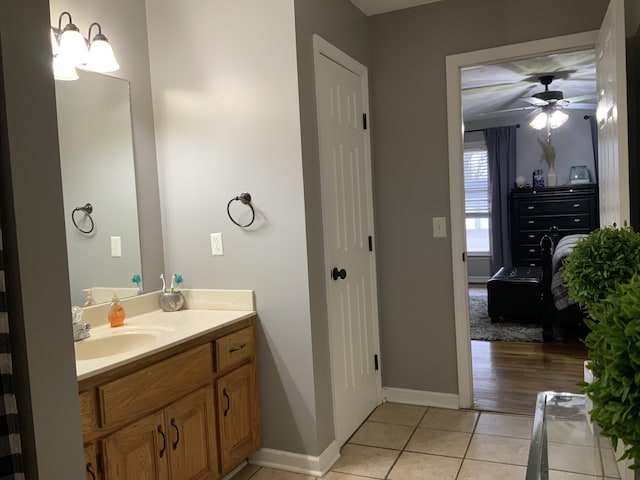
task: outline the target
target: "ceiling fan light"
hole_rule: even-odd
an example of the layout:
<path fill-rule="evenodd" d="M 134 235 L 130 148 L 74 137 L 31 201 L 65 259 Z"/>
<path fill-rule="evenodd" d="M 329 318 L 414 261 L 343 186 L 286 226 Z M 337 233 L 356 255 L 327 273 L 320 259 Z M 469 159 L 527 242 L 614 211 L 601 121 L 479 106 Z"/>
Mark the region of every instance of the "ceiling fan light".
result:
<path fill-rule="evenodd" d="M 568 119 L 568 115 L 563 112 L 559 110 L 555 110 L 549 117 L 550 128 L 554 129 L 559 127 L 563 125 Z"/>
<path fill-rule="evenodd" d="M 537 130 L 541 130 L 547 126 L 548 117 L 546 112 L 540 112 L 530 123 L 529 125 L 533 128 Z"/>

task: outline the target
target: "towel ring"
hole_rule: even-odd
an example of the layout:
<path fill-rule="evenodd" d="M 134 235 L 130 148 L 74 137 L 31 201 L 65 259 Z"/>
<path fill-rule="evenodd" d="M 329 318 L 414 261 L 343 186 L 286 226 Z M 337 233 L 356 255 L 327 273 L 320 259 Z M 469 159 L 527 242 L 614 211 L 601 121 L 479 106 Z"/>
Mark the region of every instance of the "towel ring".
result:
<path fill-rule="evenodd" d="M 95 225 L 91 215 L 93 208 L 90 203 L 86 203 L 83 207 L 77 207 L 73 209 L 71 217 L 73 224 L 77 230 L 84 234 L 88 234 L 93 232 Z M 77 211 L 83 212 L 89 219 L 91 223 L 90 229 L 84 230 L 78 226 L 75 219 L 75 215 Z"/>
<path fill-rule="evenodd" d="M 231 221 L 236 225 L 242 228 L 246 228 L 253 224 L 255 217 L 255 212 L 254 208 L 251 203 L 251 195 L 248 193 L 242 193 L 238 196 L 234 197 L 228 202 L 227 207 L 227 213 Z M 240 201 L 243 205 L 248 205 L 251 210 L 252 214 L 252 218 L 248 223 L 243 225 L 237 222 L 232 216 L 230 212 L 230 205 L 235 201 Z"/>

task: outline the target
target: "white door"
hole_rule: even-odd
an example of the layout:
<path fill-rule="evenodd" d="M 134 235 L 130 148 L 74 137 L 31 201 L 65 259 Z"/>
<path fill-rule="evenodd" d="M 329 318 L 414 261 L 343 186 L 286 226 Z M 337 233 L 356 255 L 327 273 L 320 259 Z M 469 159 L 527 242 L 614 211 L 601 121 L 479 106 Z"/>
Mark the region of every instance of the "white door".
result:
<path fill-rule="evenodd" d="M 364 128 L 363 114 L 368 110 L 367 69 L 318 37 L 314 37 L 316 76 L 316 87 L 320 152 L 322 199 L 330 342 L 333 384 L 335 429 L 336 440 L 341 446 L 381 401 L 380 371 L 376 367 L 379 346 L 375 268 L 375 256 L 370 246 L 373 242 L 373 210 L 371 165 L 368 130 Z"/>
<path fill-rule="evenodd" d="M 599 180 L 600 218 L 601 227 L 615 223 L 620 227 L 624 221 L 629 222 L 630 214 L 627 114 L 624 4 L 623 0 L 611 0 L 600 30 L 596 44 L 596 57 L 598 100 L 597 116 L 598 128 Z"/>

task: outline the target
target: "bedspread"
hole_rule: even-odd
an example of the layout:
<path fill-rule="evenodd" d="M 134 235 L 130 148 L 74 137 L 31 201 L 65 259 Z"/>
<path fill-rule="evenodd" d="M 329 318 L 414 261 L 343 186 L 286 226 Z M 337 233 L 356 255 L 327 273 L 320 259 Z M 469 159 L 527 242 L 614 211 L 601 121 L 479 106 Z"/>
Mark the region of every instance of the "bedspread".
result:
<path fill-rule="evenodd" d="M 555 306 L 560 311 L 577 302 L 569 296 L 566 284 L 562 275 L 561 268 L 563 260 L 569 255 L 578 241 L 588 236 L 585 234 L 574 234 L 561 238 L 555 248 L 552 258 L 552 273 L 551 290 Z"/>

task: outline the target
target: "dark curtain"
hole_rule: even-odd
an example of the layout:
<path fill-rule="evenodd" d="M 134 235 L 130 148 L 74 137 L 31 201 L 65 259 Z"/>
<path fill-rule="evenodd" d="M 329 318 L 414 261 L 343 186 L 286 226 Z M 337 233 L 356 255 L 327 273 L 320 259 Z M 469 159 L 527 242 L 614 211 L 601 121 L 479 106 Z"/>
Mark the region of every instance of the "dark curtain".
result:
<path fill-rule="evenodd" d="M 599 159 L 598 152 L 598 129 L 597 120 L 594 114 L 589 117 L 589 119 L 593 151 L 594 161 L 594 179 L 595 183 L 599 183 L 599 178 L 598 167 L 599 169 L 598 160 Z"/>
<path fill-rule="evenodd" d="M 492 275 L 502 266 L 510 266 L 512 262 L 510 232 L 509 195 L 511 188 L 515 185 L 516 169 L 516 126 L 488 128 L 484 130 L 488 153 L 489 175 L 489 196 L 491 209 L 490 226 L 490 234 L 492 257 L 491 262 Z"/>
<path fill-rule="evenodd" d="M 5 480 L 17 480 L 24 479 L 21 448 L 21 442 L 19 432 L 19 420 L 14 387 L 12 363 L 12 352 L 10 340 L 9 325 L 4 278 L 4 256 L 0 239 L 0 479 Z"/>

